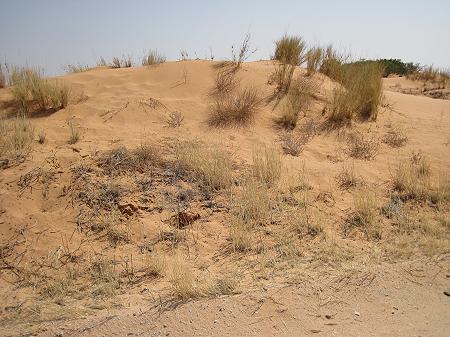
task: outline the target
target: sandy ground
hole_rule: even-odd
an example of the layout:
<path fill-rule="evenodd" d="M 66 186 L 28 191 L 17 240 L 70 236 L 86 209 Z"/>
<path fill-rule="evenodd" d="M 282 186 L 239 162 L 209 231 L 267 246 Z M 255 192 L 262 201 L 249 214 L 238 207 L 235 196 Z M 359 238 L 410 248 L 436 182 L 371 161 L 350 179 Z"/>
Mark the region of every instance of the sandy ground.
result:
<path fill-rule="evenodd" d="M 334 250 L 325 253 L 328 263 L 315 263 L 304 252 L 294 273 L 289 264 L 280 263 L 273 271 L 255 272 L 239 254 L 225 254 L 228 235 L 226 214 L 203 208 L 204 200 L 195 200 L 191 208 L 202 216 L 192 229 L 195 245 L 180 248 L 199 270 L 220 274 L 237 265 L 243 280 L 236 294 L 214 298 L 179 301 L 169 300 L 168 281 L 147 279 L 122 287 L 119 296 L 91 302 L 85 299 L 75 302 L 76 311 L 29 320 L 20 311 L 22 305 L 40 304 L 40 314 L 55 306 L 52 301 L 39 299 L 39 290 L 27 284 L 16 284 L 7 267 L 2 269 L 0 299 L 3 317 L 9 317 L 12 311 L 18 311 L 18 317 L 5 319 L 0 327 L 0 335 L 85 336 L 375 336 L 447 336 L 450 329 L 450 298 L 443 291 L 450 291 L 449 245 L 446 236 L 440 248 L 426 255 L 421 250 L 402 258 L 386 258 L 383 243 L 367 242 L 359 232 L 342 238 L 338 228 L 352 207 L 352 194 L 336 187 L 335 177 L 346 163 L 352 163 L 382 204 L 388 200 L 392 175 L 397 165 L 419 151 L 426 154 L 434 171 L 447 173 L 450 166 L 450 101 L 398 92 L 405 80 L 385 79 L 386 107 L 382 109 L 376 122 L 357 123 L 350 127 L 328 130 L 320 128 L 324 103 L 334 84 L 327 78 L 315 74 L 319 87 L 315 103 L 304 119 L 311 118 L 320 130 L 304 148 L 299 157 L 283 156 L 283 171 L 292 174 L 305 166 L 310 184 L 314 186 L 315 207 L 326 217 L 326 239 L 309 241 L 302 246 L 306 252 L 335 241 L 351 248 L 353 258 L 337 265 L 330 261 L 342 259 Z M 30 157 L 23 164 L 3 170 L 0 175 L 0 233 L 2 243 L 20 236 L 17 254 L 26 250 L 23 266 L 36 266 L 38 261 L 48 263 L 57 252 L 75 251 L 79 245 L 85 262 L 95 256 L 114 256 L 114 260 L 139 259 L 140 245 L 158 232 L 173 212 L 163 206 L 160 212 L 139 211 L 127 218 L 127 225 L 131 230 L 132 243 L 111 247 L 105 239 L 78 232 L 75 220 L 79 210 L 61 191 L 71 184 L 71 166 L 90 160 L 101 152 L 122 146 L 133 148 L 148 141 L 165 149 L 170 139 L 197 139 L 223 146 L 232 153 L 240 168 L 251 163 L 253 149 L 263 143 L 280 149 L 279 132 L 272 121 L 282 108 L 265 105 L 252 125 L 244 128 L 211 128 L 206 122 L 209 105 L 208 92 L 213 85 L 216 71 L 212 62 L 202 61 L 167 62 L 152 68 L 100 69 L 65 76 L 61 79 L 70 84 L 77 101 L 56 113 L 31 117 L 36 130 L 45 130 L 46 142 L 42 145 L 36 144 Z M 392 148 L 381 142 L 375 159 L 370 161 L 350 159 L 345 152 L 345 136 L 356 129 L 379 138 L 394 128 L 402 129 L 409 139 L 404 147 Z M 271 61 L 245 63 L 239 74 L 242 86 L 253 85 L 268 97 L 273 91 L 267 80 L 274 67 Z M 46 166 L 57 172 L 44 197 L 40 184 L 23 190 L 17 186 L 17 181 L 33 168 Z M 417 215 L 448 219 L 448 202 L 440 211 L 425 205 L 412 204 L 409 209 Z M 165 120 L 169 111 L 182 111 L 185 123 L 179 128 L 167 127 Z M 69 134 L 68 120 L 81 132 L 81 141 L 72 145 L 66 144 Z M 150 108 L 147 104 L 150 98 L 160 101 L 166 108 Z M 0 89 L 0 101 L 6 102 L 11 98 L 8 89 Z M 71 301 L 52 310 L 64 312 L 73 306 Z M 161 194 L 155 194 L 151 206 L 160 207 Z M 260 261 L 258 254 L 251 254 L 250 265 Z M 276 223 L 267 230 L 277 231 Z"/>

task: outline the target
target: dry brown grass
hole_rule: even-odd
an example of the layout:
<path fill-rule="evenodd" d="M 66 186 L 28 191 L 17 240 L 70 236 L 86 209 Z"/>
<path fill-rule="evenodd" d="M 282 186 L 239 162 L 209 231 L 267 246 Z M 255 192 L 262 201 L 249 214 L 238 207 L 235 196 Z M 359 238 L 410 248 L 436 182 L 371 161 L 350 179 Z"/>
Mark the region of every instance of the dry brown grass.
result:
<path fill-rule="evenodd" d="M 355 192 L 353 196 L 354 212 L 352 216 L 347 220 L 344 226 L 344 230 L 347 234 L 352 227 L 356 227 L 361 228 L 368 238 L 381 239 L 381 233 L 378 219 L 379 211 L 377 203 L 377 198 L 374 192 L 366 189 Z"/>
<path fill-rule="evenodd" d="M 256 52 L 256 49 L 252 49 L 250 43 L 251 38 L 250 34 L 246 34 L 245 38 L 244 39 L 239 47 L 239 51 L 237 53 L 237 49 L 233 46 L 232 47 L 232 60 L 234 69 L 237 70 L 241 67 L 242 63 L 246 61 L 252 54 Z"/>
<path fill-rule="evenodd" d="M 8 84 L 8 78 L 9 78 L 8 74 L 8 70 L 7 66 L 0 63 L 0 88 L 5 88 Z"/>
<path fill-rule="evenodd" d="M 0 159 L 10 159 L 16 162 L 21 162 L 31 153 L 34 137 L 34 128 L 29 120 L 24 117 L 19 117 L 12 119 L 0 120 Z"/>
<path fill-rule="evenodd" d="M 260 111 L 262 104 L 262 100 L 259 92 L 256 88 L 251 87 L 239 90 L 238 90 L 227 95 L 216 97 L 210 108 L 210 113 L 208 121 L 210 125 L 218 127 L 222 126 L 237 125 L 243 126 L 248 124 L 253 121 L 255 117 Z"/>
<path fill-rule="evenodd" d="M 14 100 L 17 104 L 22 112 L 26 113 L 38 111 L 57 110 L 65 108 L 68 104 L 70 93 L 70 89 L 61 82 L 44 78 L 38 69 L 22 68 L 13 68 L 11 72 L 11 89 Z"/>
<path fill-rule="evenodd" d="M 215 97 L 217 98 L 229 95 L 234 92 L 235 92 L 239 85 L 239 80 L 236 75 L 236 71 L 232 68 L 225 66 L 217 72 L 215 81 L 215 85 L 210 92 L 210 96 L 214 98 Z"/>
<path fill-rule="evenodd" d="M 320 66 L 319 71 L 330 78 L 338 82 L 342 82 L 343 78 L 343 70 L 342 66 L 348 58 L 334 49 L 332 45 L 329 45 L 324 51 L 322 57 L 322 61 Z"/>
<path fill-rule="evenodd" d="M 229 154 L 223 149 L 216 145 L 206 145 L 197 141 L 188 141 L 180 143 L 176 147 L 175 152 L 177 169 L 181 171 L 192 175 L 200 184 L 202 189 L 206 192 L 210 192 L 229 187 L 233 182 L 233 173 L 232 160 Z"/>
<path fill-rule="evenodd" d="M 357 159 L 370 160 L 374 159 L 378 152 L 379 146 L 379 142 L 378 138 L 359 131 L 355 131 L 348 136 L 347 143 L 347 151 L 350 156 Z"/>
<path fill-rule="evenodd" d="M 253 175 L 258 182 L 265 184 L 268 186 L 272 186 L 278 181 L 281 176 L 281 170 L 282 166 L 281 161 L 281 154 L 275 149 L 264 145 L 257 148 L 253 151 L 253 163 L 252 167 Z"/>
<path fill-rule="evenodd" d="M 143 57 L 142 61 L 142 65 L 144 66 L 148 66 L 161 64 L 165 62 L 166 61 L 166 57 L 156 50 L 151 50 Z"/>
<path fill-rule="evenodd" d="M 269 191 L 266 186 L 251 180 L 242 186 L 238 194 L 234 197 L 235 201 L 233 204 L 233 215 L 237 220 L 237 225 L 241 225 L 245 227 L 250 228 L 256 225 L 264 225 L 270 217 L 271 203 Z"/>
<path fill-rule="evenodd" d="M 231 223 L 229 231 L 229 236 L 233 250 L 239 252 L 246 252 L 252 250 L 253 244 L 253 235 L 251 225 L 246 224 L 238 220 Z"/>
<path fill-rule="evenodd" d="M 93 68 L 87 65 L 77 64 L 70 64 L 65 67 L 65 71 L 70 74 L 71 73 L 79 73 L 88 71 L 92 69 Z"/>

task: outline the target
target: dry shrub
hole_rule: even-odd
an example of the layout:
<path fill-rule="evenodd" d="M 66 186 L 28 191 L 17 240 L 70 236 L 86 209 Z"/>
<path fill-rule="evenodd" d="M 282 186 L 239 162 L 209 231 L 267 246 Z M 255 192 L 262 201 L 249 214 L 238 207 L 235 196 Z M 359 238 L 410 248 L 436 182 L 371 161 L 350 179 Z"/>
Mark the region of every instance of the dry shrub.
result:
<path fill-rule="evenodd" d="M 394 148 L 396 148 L 404 146 L 408 140 L 408 138 L 402 130 L 396 128 L 396 129 L 389 130 L 384 136 L 382 139 L 383 143 L 384 143 Z"/>
<path fill-rule="evenodd" d="M 38 69 L 22 68 L 13 68 L 11 75 L 11 90 L 15 101 L 18 105 L 20 110 L 25 113 L 29 112 L 38 111 L 57 110 L 65 108 L 67 106 L 70 94 L 69 87 L 57 81 L 53 81 L 43 78 L 39 70 Z"/>
<path fill-rule="evenodd" d="M 190 173 L 201 183 L 201 187 L 207 192 L 210 192 L 229 187 L 233 182 L 232 169 L 232 161 L 228 153 L 219 147 L 214 145 L 208 145 L 195 141 L 188 141 L 179 144 L 176 147 L 175 152 L 177 168 L 183 172 Z"/>
<path fill-rule="evenodd" d="M 301 112 L 305 115 L 311 104 L 313 95 L 318 89 L 317 84 L 311 79 L 298 76 L 292 83 L 285 100 L 281 116 L 276 119 L 276 123 L 288 129 L 293 129 L 296 127 L 299 115 Z"/>
<path fill-rule="evenodd" d="M 79 73 L 88 71 L 92 69 L 91 67 L 87 65 L 75 64 L 70 64 L 66 66 L 65 71 L 70 74 L 71 73 Z"/>
<path fill-rule="evenodd" d="M 157 166 L 162 165 L 163 161 L 160 154 L 159 148 L 152 144 L 144 143 L 132 151 L 130 151 L 124 147 L 113 149 L 102 154 L 98 159 L 97 164 L 104 170 L 107 175 L 114 176 L 127 172 L 136 172 L 134 171 L 144 172 L 150 168 Z"/>
<path fill-rule="evenodd" d="M 239 51 L 238 54 L 236 50 L 233 45 L 232 48 L 232 56 L 233 66 L 235 70 L 237 70 L 241 67 L 242 63 L 246 61 L 252 54 L 256 52 L 256 49 L 252 50 L 250 45 L 250 41 L 251 37 L 250 34 L 246 34 L 243 41 L 239 47 Z"/>
<path fill-rule="evenodd" d="M 180 127 L 183 123 L 184 119 L 184 115 L 182 112 L 178 111 L 172 111 L 167 115 L 166 122 L 167 123 L 169 127 L 174 127 L 172 128 Z"/>
<path fill-rule="evenodd" d="M 38 139 L 37 140 L 39 144 L 44 144 L 46 141 L 46 133 L 42 130 L 41 130 L 38 135 Z"/>
<path fill-rule="evenodd" d="M 323 233 L 324 228 L 322 222 L 323 219 L 320 216 L 319 212 L 315 209 L 309 206 L 305 203 L 303 207 L 292 215 L 292 219 L 291 224 L 292 230 L 302 238 L 308 236 L 315 237 Z"/>
<path fill-rule="evenodd" d="M 347 189 L 354 188 L 360 186 L 364 184 L 364 182 L 361 177 L 358 176 L 355 171 L 354 166 L 355 165 L 344 165 L 341 170 L 336 177 L 336 181 L 338 185 L 341 189 Z"/>
<path fill-rule="evenodd" d="M 355 63 L 342 66 L 343 76 L 342 82 L 343 86 L 335 88 L 331 100 L 327 106 L 329 113 L 329 121 L 335 123 L 339 123 L 350 120 L 356 117 L 372 120 L 376 120 L 379 106 L 382 99 L 382 77 L 384 69 L 379 63 L 372 62 L 370 63 Z"/>
<path fill-rule="evenodd" d="M 251 122 L 260 110 L 262 103 L 259 91 L 252 87 L 238 90 L 227 95 L 222 96 L 215 99 L 210 109 L 209 124 L 213 126 L 225 126 L 233 124 L 243 126 Z"/>
<path fill-rule="evenodd" d="M 303 133 L 292 131 L 288 131 L 283 133 L 280 137 L 282 148 L 284 153 L 294 156 L 299 156 L 302 151 L 304 146 L 309 140 L 309 136 Z"/>
<path fill-rule="evenodd" d="M 119 286 L 118 277 L 115 273 L 114 268 L 113 261 L 107 259 L 103 257 L 99 257 L 90 263 L 87 269 L 87 273 L 91 279 L 92 285 L 89 290 L 94 297 L 103 297 L 101 298 L 109 297 L 115 295 L 116 290 Z"/>
<path fill-rule="evenodd" d="M 125 57 L 126 56 L 122 56 L 122 58 L 114 57 L 109 65 L 110 68 L 127 68 L 132 67 L 133 63 L 131 56 Z"/>
<path fill-rule="evenodd" d="M 408 79 L 419 81 L 430 82 L 439 84 L 440 88 L 445 89 L 450 82 L 450 74 L 449 70 L 438 69 L 432 66 L 426 66 L 428 67 L 423 67 L 417 71 L 407 75 Z"/>
<path fill-rule="evenodd" d="M 166 258 L 162 253 L 158 252 L 153 252 L 153 253 L 149 255 L 146 259 L 145 266 L 145 271 L 148 276 L 157 277 L 161 277 L 165 275 L 166 269 L 167 260 Z"/>
<path fill-rule="evenodd" d="M 306 55 L 307 69 L 307 75 L 310 76 L 317 72 L 319 70 L 324 52 L 323 48 L 319 47 L 314 47 L 310 49 L 309 49 Z"/>
<path fill-rule="evenodd" d="M 281 156 L 279 152 L 274 148 L 270 148 L 264 145 L 264 146 L 258 148 L 253 151 L 253 163 L 252 167 L 253 175 L 259 182 L 268 185 L 266 186 L 271 186 L 280 178 L 281 174 Z"/>
<path fill-rule="evenodd" d="M 159 54 L 158 50 L 151 50 L 143 57 L 142 61 L 142 65 L 145 66 L 157 65 L 165 62 L 166 61 L 166 57 L 160 53 Z"/>
<path fill-rule="evenodd" d="M 8 120 L 0 120 L 0 159 L 10 159 L 19 162 L 23 161 L 31 152 L 34 138 L 34 128 L 29 120 L 23 116 Z"/>
<path fill-rule="evenodd" d="M 365 133 L 359 131 L 355 131 L 348 136 L 347 143 L 347 151 L 350 156 L 357 159 L 370 160 L 374 159 L 374 157 L 378 154 L 379 142 L 375 136 L 371 136 Z"/>
<path fill-rule="evenodd" d="M 239 81 L 236 75 L 236 71 L 227 67 L 223 67 L 225 68 L 219 70 L 216 76 L 215 85 L 210 92 L 210 96 L 214 98 L 215 97 L 221 97 L 229 95 L 233 92 L 235 92 L 239 85 Z"/>

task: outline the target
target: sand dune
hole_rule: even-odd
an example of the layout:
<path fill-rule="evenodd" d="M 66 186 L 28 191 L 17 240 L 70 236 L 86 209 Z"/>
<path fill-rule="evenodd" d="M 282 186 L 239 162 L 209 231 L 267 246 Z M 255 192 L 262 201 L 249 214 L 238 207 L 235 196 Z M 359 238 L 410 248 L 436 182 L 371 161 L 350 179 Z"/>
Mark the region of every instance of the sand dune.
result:
<path fill-rule="evenodd" d="M 207 121 L 212 102 L 209 94 L 217 72 L 216 62 L 208 61 L 165 62 L 157 66 L 117 69 L 98 68 L 57 78 L 70 85 L 75 98 L 66 108 L 45 116 L 30 117 L 37 132 L 43 130 L 47 136 L 44 144 L 34 144 L 32 153 L 25 162 L 2 170 L 0 176 L 0 236 L 2 260 L 0 300 L 2 316 L 0 336 L 21 335 L 28 333 L 51 337 L 63 330 L 65 336 L 185 335 L 208 336 L 316 335 L 321 336 L 445 336 L 450 329 L 448 289 L 450 240 L 449 203 L 446 198 L 439 206 L 427 201 L 406 200 L 402 203 L 415 223 L 406 229 L 380 210 L 391 201 L 393 178 L 399 163 L 410 163 L 412 156 L 425 156 L 433 173 L 430 179 L 448 178 L 450 163 L 450 101 L 405 93 L 412 83 L 402 79 L 384 78 L 385 105 L 374 122 L 357 122 L 338 128 L 327 128 L 324 107 L 335 83 L 320 73 L 312 76 L 318 87 L 312 106 L 300 119 L 299 128 L 308 123 L 314 126 L 314 132 L 297 157 L 283 154 L 280 139 L 282 131 L 274 122 L 284 106 L 268 99 L 275 89 L 267 81 L 274 68 L 272 61 L 246 62 L 238 74 L 241 87 L 254 86 L 266 98 L 254 121 L 246 127 L 211 127 Z M 152 168 L 152 173 L 138 171 L 108 176 L 97 162 L 106 151 L 123 147 L 131 150 L 149 143 L 165 160 L 174 161 L 174 143 L 196 140 L 224 150 L 232 156 L 234 175 L 240 177 L 250 173 L 254 152 L 264 144 L 282 156 L 280 186 L 267 189 L 272 201 L 267 222 L 250 233 L 256 246 L 249 252 L 235 252 L 230 247 L 230 216 L 242 177 L 222 192 L 204 195 L 196 179 L 180 175 L 171 165 Z M 120 185 L 118 239 L 113 245 L 105 230 L 90 230 L 82 226 L 87 208 L 79 194 L 100 183 Z M 174 298 L 172 269 L 178 254 L 183 257 L 196 278 L 205 284 L 229 275 L 238 284 L 233 291 L 189 298 Z M 353 195 L 359 191 L 375 193 L 380 239 L 369 238 L 362 228 L 343 229 L 354 208 Z M 292 231 L 291 220 L 298 216 L 290 202 L 300 207 L 304 196 L 312 213 L 317 213 L 323 233 L 296 238 Z M 378 150 L 372 160 L 352 159 L 348 153 L 348 136 L 357 130 L 373 138 Z M 177 202 L 189 213 L 200 216 L 180 231 L 183 241 L 161 240 L 161 235 L 177 235 L 170 222 L 179 210 Z M 353 167 L 364 184 L 354 189 L 339 188 L 336 178 L 346 164 Z M 381 141 L 391 130 L 401 130 L 407 137 L 406 145 L 394 148 Z M 163 275 L 152 275 L 147 269 L 155 252 L 164 252 Z M 87 185 L 77 185 L 73 170 L 81 165 L 91 168 Z M 175 110 L 184 115 L 183 126 L 174 128 L 167 126 L 166 117 Z M 81 139 L 73 145 L 67 143 L 70 133 L 68 120 L 80 131 Z M 139 191 L 137 180 L 150 179 L 148 192 Z M 0 102 L 10 100 L 10 89 L 0 89 Z M 309 188 L 300 187 L 299 172 L 305 173 Z M 113 261 L 103 272 L 93 261 Z M 172 200 L 189 190 L 193 198 Z M 45 181 L 39 168 L 51 173 Z M 303 76 L 306 70 L 298 68 L 296 72 Z"/>

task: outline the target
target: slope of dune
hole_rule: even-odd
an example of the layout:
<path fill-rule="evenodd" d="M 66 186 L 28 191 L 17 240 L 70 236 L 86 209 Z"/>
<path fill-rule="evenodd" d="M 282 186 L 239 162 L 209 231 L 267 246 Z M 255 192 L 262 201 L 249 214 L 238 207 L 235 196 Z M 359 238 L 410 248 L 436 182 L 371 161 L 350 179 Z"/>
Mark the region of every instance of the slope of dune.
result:
<path fill-rule="evenodd" d="M 66 108 L 50 114 L 29 117 L 36 130 L 46 132 L 45 144 L 34 144 L 32 153 L 23 163 L 3 169 L 0 174 L 1 310 L 1 335 L 84 336 L 164 335 L 229 336 L 296 335 L 339 336 L 445 336 L 449 330 L 450 298 L 443 293 L 449 290 L 450 254 L 449 200 L 445 199 L 439 205 L 426 201 L 405 200 L 402 204 L 411 224 L 399 224 L 383 213 L 393 194 L 393 178 L 400 163 L 410 163 L 412 158 L 426 157 L 433 180 L 447 179 L 450 165 L 450 101 L 392 91 L 392 79 L 385 79 L 384 104 L 376 120 L 331 129 L 327 124 L 325 104 L 335 83 L 319 73 L 312 76 L 317 85 L 312 106 L 300 120 L 298 128 L 311 125 L 314 131 L 298 157 L 282 154 L 281 140 L 282 130 L 273 123 L 284 105 L 268 100 L 275 88 L 267 82 L 274 66 L 270 61 L 246 62 L 238 73 L 241 87 L 254 86 L 264 98 L 262 109 L 249 126 L 216 128 L 206 123 L 213 99 L 209 96 L 217 71 L 217 61 L 181 61 L 147 67 L 116 69 L 99 68 L 60 77 L 72 87 L 73 101 Z M 279 186 L 267 190 L 271 203 L 267 222 L 250 234 L 255 245 L 249 252 L 232 251 L 230 244 L 230 218 L 236 196 L 234 190 L 251 170 L 255 151 L 265 146 L 281 154 L 282 165 Z M 222 149 L 231 155 L 236 185 L 219 193 L 205 194 L 196 180 L 178 173 L 174 160 L 174 149 L 181 141 L 195 141 Z M 117 186 L 118 233 L 85 228 L 87 204 L 80 196 L 112 185 Z M 168 163 L 152 166 L 152 172 L 140 171 L 108 175 L 98 162 L 111 149 L 135 149 L 148 144 Z M 347 230 L 346 225 L 354 210 L 354 194 L 374 193 L 377 206 L 376 240 L 358 226 Z M 208 295 L 188 288 L 194 296 L 174 296 L 176 266 L 181 269 L 186 266 L 194 271 L 181 274 L 202 283 L 216 282 L 221 286 Z M 318 216 L 321 232 L 297 237 L 292 232 L 292 222 L 303 202 Z M 374 158 L 370 160 L 350 158 L 347 139 L 356 131 L 370 137 L 378 145 Z M 355 189 L 339 187 L 337 176 L 347 166 L 354 168 L 363 184 Z M 393 130 L 400 130 L 408 137 L 405 146 L 392 147 L 381 140 Z M 170 223 L 181 210 L 199 216 L 178 231 Z M 179 111 L 184 117 L 182 126 L 174 128 L 167 124 L 168 114 Z M 0 89 L 0 100 L 7 116 L 13 110 L 7 103 L 11 96 L 9 89 Z M 149 265 L 154 266 L 156 253 L 165 255 L 160 272 L 148 272 Z M 82 136 L 76 144 L 68 144 L 71 124 Z M 138 189 L 146 178 L 150 187 L 144 192 Z M 112 207 L 101 216 L 113 214 Z M 183 266 L 176 265 L 182 256 Z M 305 70 L 296 69 L 302 77 Z"/>

